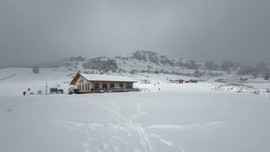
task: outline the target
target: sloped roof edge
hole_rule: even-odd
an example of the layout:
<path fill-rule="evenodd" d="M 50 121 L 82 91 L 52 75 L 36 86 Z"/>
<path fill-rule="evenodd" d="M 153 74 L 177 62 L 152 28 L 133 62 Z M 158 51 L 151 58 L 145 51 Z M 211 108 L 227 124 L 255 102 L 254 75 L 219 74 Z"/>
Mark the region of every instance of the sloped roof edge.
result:
<path fill-rule="evenodd" d="M 76 81 L 77 81 L 80 76 L 81 76 L 87 80 L 90 81 L 109 82 L 107 81 L 112 82 L 137 82 L 136 80 L 126 77 L 122 76 L 112 75 L 107 75 L 91 74 L 77 73 L 70 83 L 70 85 L 74 85 Z"/>

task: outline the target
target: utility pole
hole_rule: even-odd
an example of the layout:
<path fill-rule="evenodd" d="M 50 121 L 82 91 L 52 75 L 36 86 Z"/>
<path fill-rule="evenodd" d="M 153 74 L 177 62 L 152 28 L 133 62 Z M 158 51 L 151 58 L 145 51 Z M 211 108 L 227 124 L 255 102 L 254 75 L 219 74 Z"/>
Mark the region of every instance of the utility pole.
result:
<path fill-rule="evenodd" d="M 46 84 L 46 88 L 45 93 L 47 96 L 47 81 Z"/>
<path fill-rule="evenodd" d="M 266 90 L 266 93 L 268 93 L 268 97 L 270 101 L 270 89 L 268 87 Z"/>

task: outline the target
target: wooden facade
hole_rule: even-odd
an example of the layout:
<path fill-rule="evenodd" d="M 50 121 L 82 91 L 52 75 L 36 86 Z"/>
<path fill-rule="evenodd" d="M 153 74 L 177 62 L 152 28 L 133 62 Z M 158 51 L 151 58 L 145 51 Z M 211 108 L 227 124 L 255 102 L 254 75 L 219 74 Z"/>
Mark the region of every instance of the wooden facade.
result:
<path fill-rule="evenodd" d="M 105 92 L 123 92 L 132 91 L 134 90 L 133 85 L 136 81 L 133 80 L 125 77 L 120 76 L 102 75 L 85 74 L 77 73 L 73 79 L 72 80 L 70 84 L 71 85 L 73 86 L 74 90 L 78 91 L 78 93 L 86 93 Z"/>

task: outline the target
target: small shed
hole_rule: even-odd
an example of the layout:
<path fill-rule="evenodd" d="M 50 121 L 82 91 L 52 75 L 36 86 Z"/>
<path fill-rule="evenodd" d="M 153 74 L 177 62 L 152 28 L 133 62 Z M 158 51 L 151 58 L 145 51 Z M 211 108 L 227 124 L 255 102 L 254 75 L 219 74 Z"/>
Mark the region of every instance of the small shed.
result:
<path fill-rule="evenodd" d="M 78 89 L 79 93 L 85 93 L 104 92 L 123 92 L 132 91 L 134 90 L 133 85 L 136 81 L 130 78 L 125 77 L 121 76 L 109 75 L 87 74 L 81 73 L 77 73 L 70 83 L 70 85 L 72 85 L 74 89 Z"/>

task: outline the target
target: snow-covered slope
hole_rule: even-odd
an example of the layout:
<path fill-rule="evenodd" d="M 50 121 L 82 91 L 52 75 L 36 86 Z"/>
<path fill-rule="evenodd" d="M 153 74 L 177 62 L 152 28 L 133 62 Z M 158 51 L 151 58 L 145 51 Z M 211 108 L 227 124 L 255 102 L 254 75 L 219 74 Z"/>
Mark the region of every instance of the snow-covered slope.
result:
<path fill-rule="evenodd" d="M 7 95 L 22 95 L 23 91 L 28 91 L 28 87 L 31 90 L 29 91 L 34 92 L 35 95 L 40 90 L 42 94 L 45 94 L 46 87 L 46 83 L 48 89 L 52 87 L 56 87 L 65 89 L 66 91 L 69 86 L 69 82 L 71 79 L 74 73 L 67 73 L 59 71 L 55 71 L 52 69 L 40 69 L 40 73 L 36 74 L 34 74 L 30 68 L 8 68 L 6 69 L 0 69 L 0 78 L 8 78 L 1 81 L 0 82 L 0 96 Z M 8 77 L 11 76 L 12 74 L 12 77 Z"/>
<path fill-rule="evenodd" d="M 137 81 L 134 87 L 139 88 L 143 91 L 155 91 L 163 89 L 166 89 L 171 87 L 169 80 L 187 80 L 196 79 L 208 84 L 209 88 L 218 91 L 227 91 L 241 93 L 252 93 L 256 94 L 267 95 L 270 88 L 269 81 L 257 78 L 258 79 L 251 78 L 243 82 L 239 80 L 241 77 L 233 74 L 229 75 L 224 75 L 217 77 L 202 77 L 198 78 L 193 76 L 178 75 L 174 74 L 154 73 L 135 73 L 125 72 L 115 73 L 109 72 L 105 74 L 124 76 Z M 56 87 L 60 89 L 64 89 L 64 93 L 68 93 L 69 84 L 71 80 L 75 75 L 77 71 L 75 70 L 71 70 L 61 67 L 56 68 L 40 68 L 40 73 L 34 74 L 30 68 L 10 68 L 0 69 L 0 80 L 1 84 L 0 89 L 0 95 L 22 95 L 23 91 L 27 91 L 29 87 L 31 92 L 34 94 L 39 94 L 37 93 L 46 94 L 46 84 L 47 86 L 47 93 L 50 88 Z M 86 70 L 80 69 L 81 72 L 92 73 Z M 98 71 L 92 72 L 95 73 L 100 73 Z M 180 84 L 174 84 L 177 85 L 182 85 Z M 81 69 L 83 67 L 80 65 Z"/>
<path fill-rule="evenodd" d="M 0 69 L 0 96 L 9 95 L 17 95 L 21 96 L 23 92 L 28 90 L 29 87 L 31 93 L 36 94 L 41 91 L 41 95 L 46 93 L 46 84 L 47 86 L 47 93 L 50 88 L 56 87 L 64 90 L 64 94 L 68 92 L 69 84 L 73 77 L 75 76 L 76 72 L 70 71 L 60 68 L 40 68 L 40 72 L 36 74 L 32 72 L 32 69 L 28 68 L 7 68 L 3 69 Z M 140 73 L 136 74 L 124 73 L 111 73 L 111 75 L 115 75 L 124 76 L 133 80 L 137 81 L 134 87 L 143 89 L 143 91 L 153 91 L 165 88 L 168 88 L 168 81 L 172 79 L 183 79 L 187 80 L 195 78 L 193 77 L 189 77 L 176 75 L 166 74 Z M 143 81 L 148 79 L 149 83 L 145 84 Z"/>
<path fill-rule="evenodd" d="M 37 65 L 40 67 L 54 68 L 60 71 L 81 71 L 89 73 L 102 73 L 115 72 L 120 73 L 124 72 L 135 73 L 147 73 L 145 72 L 154 73 L 159 73 L 174 74 L 186 76 L 194 76 L 198 77 L 203 76 L 216 76 L 221 75 L 225 72 L 217 71 L 212 71 L 206 70 L 204 63 L 196 63 L 195 61 L 186 59 L 181 59 L 171 58 L 164 55 L 161 55 L 157 53 L 148 51 L 137 51 L 130 54 L 112 57 L 99 57 L 91 59 L 86 59 L 82 57 L 74 57 L 49 64 Z"/>
<path fill-rule="evenodd" d="M 230 61 L 225 61 L 221 64 L 217 64 L 210 61 L 204 63 L 200 63 L 193 60 L 180 58 L 181 57 L 170 57 L 153 52 L 149 51 L 143 51 L 138 51 L 128 54 L 124 55 L 124 54 L 113 56 L 99 57 L 88 59 L 80 56 L 67 58 L 54 62 L 35 65 L 29 67 L 51 68 L 57 71 L 68 72 L 76 72 L 80 71 L 86 73 L 108 73 L 106 74 L 115 73 L 119 73 L 117 74 L 126 73 L 136 74 L 141 73 L 152 73 L 159 74 L 157 73 L 196 77 L 205 80 L 223 76 L 227 78 L 229 74 L 230 75 L 236 76 L 236 80 L 240 77 L 261 78 L 266 80 L 270 80 L 270 65 L 266 63 L 259 63 L 254 66 L 249 66 L 241 65 L 238 63 L 234 63 Z"/>

